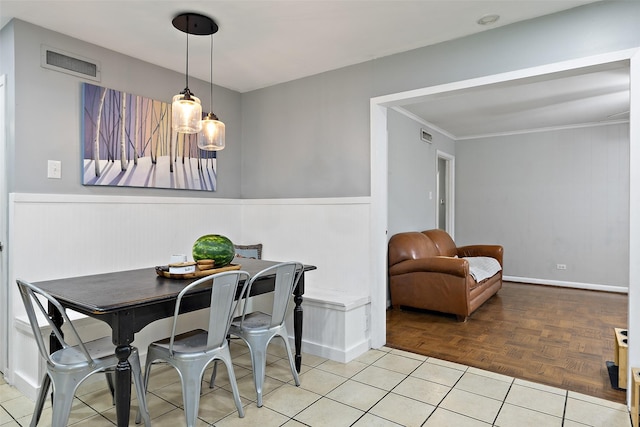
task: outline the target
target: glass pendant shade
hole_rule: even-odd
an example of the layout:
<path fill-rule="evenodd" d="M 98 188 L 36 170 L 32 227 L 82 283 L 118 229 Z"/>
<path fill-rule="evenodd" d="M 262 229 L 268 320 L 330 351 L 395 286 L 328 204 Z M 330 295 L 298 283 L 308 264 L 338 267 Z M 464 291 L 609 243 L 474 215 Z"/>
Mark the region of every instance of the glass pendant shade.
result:
<path fill-rule="evenodd" d="M 198 136 L 198 146 L 201 150 L 212 151 L 217 151 L 225 148 L 225 124 L 217 119 L 214 113 L 209 113 L 201 120 L 202 128 Z"/>
<path fill-rule="evenodd" d="M 188 93 L 181 93 L 173 97 L 172 106 L 172 126 L 175 132 L 190 134 L 198 133 L 201 129 L 201 125 L 202 109 L 200 99 L 192 95 Z"/>

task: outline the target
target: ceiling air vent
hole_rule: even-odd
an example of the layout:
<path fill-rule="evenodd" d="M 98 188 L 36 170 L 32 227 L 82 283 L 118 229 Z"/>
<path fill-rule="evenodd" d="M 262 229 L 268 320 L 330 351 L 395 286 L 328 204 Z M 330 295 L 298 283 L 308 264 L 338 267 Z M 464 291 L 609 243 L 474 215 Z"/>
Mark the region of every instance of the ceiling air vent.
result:
<path fill-rule="evenodd" d="M 96 81 L 100 81 L 100 66 L 99 62 L 60 50 L 43 45 L 41 49 L 41 66 L 45 68 Z"/>
<path fill-rule="evenodd" d="M 428 143 L 432 143 L 432 135 L 429 133 L 423 128 L 421 128 L 420 133 L 421 140 L 424 141 Z"/>

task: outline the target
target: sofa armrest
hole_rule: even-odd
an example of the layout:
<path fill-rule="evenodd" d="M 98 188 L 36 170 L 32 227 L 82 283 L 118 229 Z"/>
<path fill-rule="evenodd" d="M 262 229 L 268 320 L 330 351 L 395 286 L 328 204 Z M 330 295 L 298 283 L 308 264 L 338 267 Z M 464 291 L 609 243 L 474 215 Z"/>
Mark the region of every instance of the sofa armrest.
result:
<path fill-rule="evenodd" d="M 500 245 L 470 245 L 457 248 L 458 257 L 474 257 L 479 256 L 490 257 L 495 258 L 503 267 L 503 247 Z"/>
<path fill-rule="evenodd" d="M 461 258 L 446 257 L 440 256 L 432 257 L 411 260 L 406 260 L 389 267 L 389 275 L 394 276 L 404 274 L 420 272 L 431 273 L 439 273 L 452 275 L 464 278 L 469 274 L 469 266 L 467 261 Z"/>

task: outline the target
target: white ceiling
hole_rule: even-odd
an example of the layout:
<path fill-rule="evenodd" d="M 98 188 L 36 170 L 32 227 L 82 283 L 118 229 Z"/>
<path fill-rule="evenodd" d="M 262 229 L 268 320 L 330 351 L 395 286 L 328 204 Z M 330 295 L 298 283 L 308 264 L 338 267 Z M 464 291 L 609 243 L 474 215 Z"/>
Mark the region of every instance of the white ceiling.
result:
<path fill-rule="evenodd" d="M 186 35 L 172 27 L 171 21 L 177 14 L 188 11 L 207 15 L 215 19 L 221 29 L 214 37 L 214 83 L 231 89 L 245 92 L 475 33 L 594 2 L 594 0 L 419 0 L 232 0 L 226 1 L 116 0 L 0 0 L 0 27 L 14 17 L 181 73 L 185 71 Z M 547 124 L 543 118 L 560 116 L 560 111 L 570 109 L 568 118 L 577 116 L 572 106 L 593 112 L 589 117 L 580 116 L 579 121 L 601 120 L 608 115 L 628 110 L 628 98 L 623 100 L 622 80 L 625 69 L 628 89 L 628 66 L 610 70 L 603 70 L 573 78 L 562 76 L 563 80 L 479 89 L 439 97 L 419 105 L 406 106 L 408 110 L 457 138 L 480 134 L 505 132 L 516 127 L 533 128 L 562 125 L 558 123 Z M 208 81 L 210 72 L 210 36 L 189 36 L 189 75 Z M 500 14 L 500 20 L 491 26 L 480 26 L 475 21 L 488 14 Z M 607 104 L 607 112 L 595 113 L 596 106 Z M 610 88 L 615 94 L 606 93 Z"/>
<path fill-rule="evenodd" d="M 419 103 L 404 105 L 400 108 L 455 140 L 476 138 L 483 136 L 507 134 L 591 125 L 606 122 L 625 122 L 629 120 L 629 96 L 630 78 L 628 60 L 610 63 L 511 81 L 444 93 L 421 98 Z"/>

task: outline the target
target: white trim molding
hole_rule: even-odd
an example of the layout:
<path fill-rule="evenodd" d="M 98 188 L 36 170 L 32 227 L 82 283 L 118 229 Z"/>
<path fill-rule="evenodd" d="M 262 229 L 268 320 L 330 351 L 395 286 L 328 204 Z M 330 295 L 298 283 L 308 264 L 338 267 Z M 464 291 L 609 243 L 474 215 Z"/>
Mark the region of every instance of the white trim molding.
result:
<path fill-rule="evenodd" d="M 560 287 L 588 290 L 601 291 L 627 294 L 629 289 L 628 287 L 611 285 L 587 283 L 563 281 L 544 279 L 529 278 L 514 276 L 503 276 L 503 281 L 508 282 L 515 282 L 529 284 L 542 285 Z"/>

